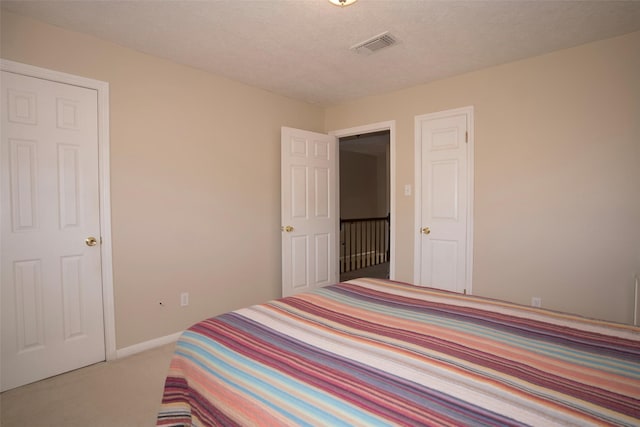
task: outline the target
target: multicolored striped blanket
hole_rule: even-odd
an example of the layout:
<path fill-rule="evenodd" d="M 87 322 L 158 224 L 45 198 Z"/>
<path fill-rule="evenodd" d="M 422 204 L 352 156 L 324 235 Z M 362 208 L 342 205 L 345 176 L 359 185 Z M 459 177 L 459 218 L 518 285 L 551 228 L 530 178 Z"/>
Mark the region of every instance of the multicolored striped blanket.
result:
<path fill-rule="evenodd" d="M 640 425 L 640 329 L 502 302 L 376 279 L 358 279 L 228 313 L 200 322 L 186 331 L 178 342 L 165 385 L 162 406 L 157 419 L 157 426 L 263 425 L 320 425 L 324 426 L 431 425 L 457 426 L 470 425 L 510 426 L 515 425 Z"/>

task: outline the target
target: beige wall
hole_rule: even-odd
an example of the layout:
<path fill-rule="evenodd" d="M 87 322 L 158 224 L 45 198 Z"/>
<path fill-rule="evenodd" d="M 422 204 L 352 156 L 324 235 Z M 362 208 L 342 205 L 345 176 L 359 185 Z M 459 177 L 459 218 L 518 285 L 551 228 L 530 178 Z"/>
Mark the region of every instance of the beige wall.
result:
<path fill-rule="evenodd" d="M 471 105 L 475 107 L 475 217 L 473 290 L 475 294 L 529 304 L 532 296 L 541 296 L 545 307 L 621 322 L 632 322 L 633 275 L 640 272 L 640 32 L 471 73 L 408 89 L 327 108 L 326 131 L 336 130 L 382 121 L 397 120 L 397 181 L 397 254 L 396 279 L 408 281 L 413 280 L 414 198 L 403 196 L 402 186 L 414 183 L 414 119 L 416 115 Z"/>
<path fill-rule="evenodd" d="M 340 219 L 347 219 L 366 218 L 386 215 L 379 212 L 380 201 L 378 200 L 380 196 L 380 187 L 384 188 L 384 181 L 379 181 L 378 164 L 378 157 L 366 154 L 341 150 L 340 156 Z"/>
<path fill-rule="evenodd" d="M 246 305 L 280 296 L 280 126 L 288 126 L 321 131 L 323 126 L 322 109 L 80 34 L 66 31 L 3 11 L 1 56 L 7 59 L 105 81 L 110 83 L 111 181 L 114 281 L 117 349 L 176 332 L 203 318 Z M 179 308 L 179 293 L 190 292 L 190 306 Z"/>
<path fill-rule="evenodd" d="M 640 271 L 640 46 L 640 32 L 384 95 L 363 99 L 324 110 L 106 42 L 3 12 L 1 54 L 3 58 L 110 82 L 111 105 L 111 189 L 117 344 L 118 349 L 176 332 L 201 318 L 280 295 L 279 132 L 282 125 L 318 131 L 328 131 L 396 119 L 397 163 L 397 280 L 413 280 L 413 198 L 401 195 L 404 184 L 413 184 L 414 116 L 474 104 L 476 137 L 474 293 L 528 304 L 531 296 L 542 296 L 544 306 L 617 321 L 631 321 L 632 274 Z M 190 307 L 179 308 L 179 292 L 191 292 Z"/>

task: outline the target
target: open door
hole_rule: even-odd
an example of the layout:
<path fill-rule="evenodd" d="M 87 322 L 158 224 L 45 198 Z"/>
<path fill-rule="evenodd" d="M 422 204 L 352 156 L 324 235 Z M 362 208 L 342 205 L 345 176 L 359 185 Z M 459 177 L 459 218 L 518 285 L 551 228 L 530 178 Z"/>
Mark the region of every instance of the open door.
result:
<path fill-rule="evenodd" d="M 338 282 L 338 226 L 339 218 L 337 196 L 337 139 L 333 136 L 296 129 L 283 127 L 281 133 L 281 200 L 283 296 L 291 295 Z"/>

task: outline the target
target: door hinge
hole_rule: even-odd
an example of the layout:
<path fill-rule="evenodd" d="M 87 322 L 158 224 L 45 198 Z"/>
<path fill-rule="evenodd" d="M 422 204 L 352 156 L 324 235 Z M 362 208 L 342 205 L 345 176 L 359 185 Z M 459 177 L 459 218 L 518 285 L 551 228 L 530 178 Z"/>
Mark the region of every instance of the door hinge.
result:
<path fill-rule="evenodd" d="M 465 131 L 465 142 L 468 143 L 468 131 Z"/>

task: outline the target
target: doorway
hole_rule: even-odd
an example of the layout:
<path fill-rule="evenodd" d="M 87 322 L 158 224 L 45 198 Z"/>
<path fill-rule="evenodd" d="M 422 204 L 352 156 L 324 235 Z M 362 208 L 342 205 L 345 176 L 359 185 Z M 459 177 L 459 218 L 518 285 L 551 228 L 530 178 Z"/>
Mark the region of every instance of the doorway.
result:
<path fill-rule="evenodd" d="M 282 127 L 281 137 L 281 193 L 282 270 L 283 278 L 282 295 L 287 296 L 339 281 L 340 248 L 339 227 L 339 211 L 340 207 L 339 192 L 340 175 L 338 169 L 339 147 L 338 141 L 342 138 L 375 133 L 383 131 L 388 134 L 388 239 L 388 273 L 384 276 L 394 280 L 395 274 L 395 121 L 387 121 L 329 132 L 329 136 L 305 130 Z M 316 165 L 314 160 L 331 159 L 327 165 Z M 324 231 L 320 225 L 324 226 L 327 219 L 331 226 Z M 309 243 L 311 238 L 316 240 L 314 244 Z M 299 185 L 293 185 L 292 180 L 296 181 Z M 319 182 L 327 184 L 318 187 Z"/>
<path fill-rule="evenodd" d="M 391 210 L 392 205 L 391 188 L 391 151 L 391 127 L 385 129 L 362 132 L 339 137 L 339 195 L 340 217 L 339 236 L 340 240 L 339 255 L 340 281 L 361 277 L 391 278 L 392 241 Z"/>

